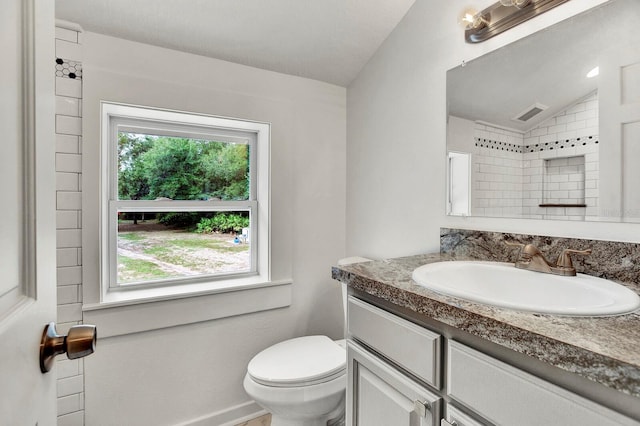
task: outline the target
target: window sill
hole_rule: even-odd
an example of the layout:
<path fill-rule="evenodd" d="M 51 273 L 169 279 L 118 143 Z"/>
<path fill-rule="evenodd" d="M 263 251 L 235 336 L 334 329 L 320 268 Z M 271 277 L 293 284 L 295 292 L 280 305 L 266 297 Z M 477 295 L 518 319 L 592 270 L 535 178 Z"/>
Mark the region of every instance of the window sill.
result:
<path fill-rule="evenodd" d="M 284 307 L 291 305 L 291 280 L 263 282 L 248 279 L 239 286 L 236 280 L 227 284 L 218 282 L 214 288 L 210 283 L 191 284 L 180 287 L 136 289 L 112 292 L 106 295 L 102 303 L 84 304 L 83 309 L 83 322 L 96 325 L 100 338 L 110 337 L 200 322 Z"/>

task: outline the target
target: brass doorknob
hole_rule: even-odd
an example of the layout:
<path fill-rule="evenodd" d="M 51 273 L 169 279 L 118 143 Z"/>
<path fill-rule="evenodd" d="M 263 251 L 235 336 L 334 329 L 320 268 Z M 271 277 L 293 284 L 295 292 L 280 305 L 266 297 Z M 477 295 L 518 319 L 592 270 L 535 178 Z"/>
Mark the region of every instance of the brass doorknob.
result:
<path fill-rule="evenodd" d="M 50 371 L 53 366 L 55 356 L 65 353 L 69 359 L 77 359 L 92 354 L 95 350 L 97 335 L 95 325 L 77 325 L 70 328 L 67 335 L 58 335 L 56 330 L 55 323 L 51 321 L 44 329 L 40 345 L 40 368 L 42 373 L 46 373 Z"/>

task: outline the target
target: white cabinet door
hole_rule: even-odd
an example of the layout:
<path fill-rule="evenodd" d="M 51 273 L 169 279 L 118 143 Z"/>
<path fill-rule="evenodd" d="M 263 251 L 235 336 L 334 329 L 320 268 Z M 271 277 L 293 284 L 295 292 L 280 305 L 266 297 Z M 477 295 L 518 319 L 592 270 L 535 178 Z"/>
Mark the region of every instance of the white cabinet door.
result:
<path fill-rule="evenodd" d="M 440 397 L 413 381 L 390 366 L 372 355 L 359 346 L 349 340 L 347 349 L 348 359 L 347 426 L 435 426 L 440 424 L 441 402 Z"/>
<path fill-rule="evenodd" d="M 7 425 L 43 426 L 56 424 L 56 392 L 55 373 L 42 374 L 39 365 L 39 346 L 45 324 L 56 320 L 55 219 L 54 123 L 54 2 L 50 0 L 3 0 L 0 15 L 0 53 L 3 63 L 0 85 L 0 126 L 2 133 L 0 164 L 0 194 L 2 201 L 0 218 L 0 423 Z"/>

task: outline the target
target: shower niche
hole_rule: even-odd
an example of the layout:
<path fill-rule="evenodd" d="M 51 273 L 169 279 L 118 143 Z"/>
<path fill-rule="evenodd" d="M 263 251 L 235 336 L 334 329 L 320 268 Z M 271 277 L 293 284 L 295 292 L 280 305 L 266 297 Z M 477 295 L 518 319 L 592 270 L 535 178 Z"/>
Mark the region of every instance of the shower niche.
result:
<path fill-rule="evenodd" d="M 548 208 L 586 208 L 585 197 L 585 155 L 569 157 L 546 159 L 543 164 L 542 201 L 539 207 Z"/>

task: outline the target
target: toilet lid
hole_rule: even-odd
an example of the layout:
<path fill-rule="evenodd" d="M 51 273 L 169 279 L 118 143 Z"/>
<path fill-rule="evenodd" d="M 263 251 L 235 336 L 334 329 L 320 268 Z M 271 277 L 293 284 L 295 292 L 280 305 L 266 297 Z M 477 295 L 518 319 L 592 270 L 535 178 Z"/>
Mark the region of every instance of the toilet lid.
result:
<path fill-rule="evenodd" d="M 284 387 L 316 384 L 326 382 L 344 374 L 346 366 L 346 353 L 345 349 L 332 340 L 325 336 L 306 336 L 285 341 L 274 345 L 257 354 L 250 362 L 248 366 L 248 373 L 253 380 L 263 385 Z"/>

